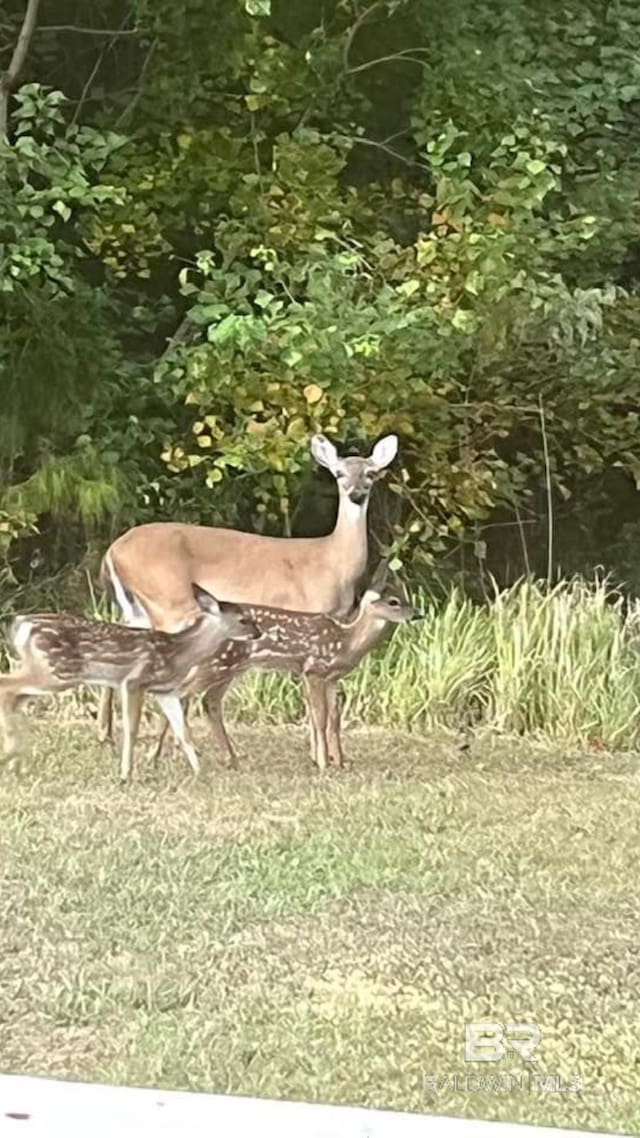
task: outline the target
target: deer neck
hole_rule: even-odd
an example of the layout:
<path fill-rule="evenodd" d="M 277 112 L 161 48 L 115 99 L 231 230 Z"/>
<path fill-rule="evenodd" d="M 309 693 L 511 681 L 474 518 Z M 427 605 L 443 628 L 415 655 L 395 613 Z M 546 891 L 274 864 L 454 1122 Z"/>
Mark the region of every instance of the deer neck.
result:
<path fill-rule="evenodd" d="M 180 665 L 185 662 L 199 663 L 210 655 L 213 651 L 215 639 L 202 617 L 198 617 L 192 624 L 171 636 L 175 648 L 176 660 Z"/>
<path fill-rule="evenodd" d="M 330 537 L 332 548 L 332 557 L 336 565 L 344 566 L 345 575 L 354 581 L 358 579 L 366 569 L 368 545 L 367 528 L 367 518 L 368 502 L 359 505 L 352 502 L 346 493 L 339 493 L 338 513 L 335 525 Z"/>
<path fill-rule="evenodd" d="M 346 654 L 356 662 L 369 652 L 380 639 L 386 628 L 387 622 L 384 618 L 375 616 L 365 609 L 359 612 L 355 618 L 349 623 L 343 623 L 344 647 Z"/>

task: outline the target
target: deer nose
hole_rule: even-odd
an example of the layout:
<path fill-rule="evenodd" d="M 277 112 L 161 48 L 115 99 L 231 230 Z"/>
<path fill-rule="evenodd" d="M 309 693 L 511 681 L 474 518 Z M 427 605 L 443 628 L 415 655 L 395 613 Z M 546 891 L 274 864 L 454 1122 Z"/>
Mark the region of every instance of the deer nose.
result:
<path fill-rule="evenodd" d="M 349 496 L 351 501 L 355 504 L 359 505 L 363 504 L 367 501 L 368 495 L 368 491 L 364 490 L 352 490 Z"/>

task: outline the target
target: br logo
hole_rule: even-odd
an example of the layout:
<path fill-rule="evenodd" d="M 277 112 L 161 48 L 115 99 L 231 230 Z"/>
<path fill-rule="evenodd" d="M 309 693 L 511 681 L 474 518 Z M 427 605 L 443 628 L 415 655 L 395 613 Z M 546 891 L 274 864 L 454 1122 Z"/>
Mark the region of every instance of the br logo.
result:
<path fill-rule="evenodd" d="M 478 1022 L 465 1024 L 465 1048 L 464 1057 L 466 1062 L 497 1062 L 506 1057 L 511 1058 L 516 1054 L 525 1062 L 537 1062 L 534 1052 L 541 1042 L 541 1032 L 537 1025 L 528 1023 L 505 1023 Z"/>

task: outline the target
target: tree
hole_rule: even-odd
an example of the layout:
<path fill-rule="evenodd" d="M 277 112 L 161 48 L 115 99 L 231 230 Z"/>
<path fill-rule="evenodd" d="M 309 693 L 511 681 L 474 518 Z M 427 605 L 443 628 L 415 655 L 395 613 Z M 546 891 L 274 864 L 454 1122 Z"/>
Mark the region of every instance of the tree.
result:
<path fill-rule="evenodd" d="M 399 506 L 380 533 L 399 559 L 434 562 L 456 550 L 503 572 L 499 553 L 505 531 L 525 545 L 524 563 L 539 569 L 569 556 L 560 534 L 549 549 L 546 512 L 571 510 L 571 543 L 598 512 L 612 518 L 610 538 L 637 519 L 636 411 L 639 69 L 640 17 L 631 3 L 485 0 L 442 12 L 415 0 L 301 2 L 193 0 L 185 9 L 163 0 L 112 0 L 89 11 L 72 0 L 55 0 L 49 32 L 35 26 L 12 106 L 4 183 L 8 334 L 0 342 L 0 366 L 11 380 L 11 427 L 4 445 L 6 525 L 52 513 L 54 528 L 72 513 L 84 516 L 83 530 L 164 515 L 290 531 L 308 523 L 296 510 L 309 468 L 307 436 L 316 429 L 355 444 L 392 429 L 401 435 L 403 467 L 389 485 Z M 12 59 L 27 8 L 12 0 Z M 51 374 L 42 330 L 54 326 Z M 621 505 L 615 513 L 607 496 L 613 485 Z M 66 98 L 48 90 L 54 75 Z M 68 41 L 81 45 L 69 65 Z"/>

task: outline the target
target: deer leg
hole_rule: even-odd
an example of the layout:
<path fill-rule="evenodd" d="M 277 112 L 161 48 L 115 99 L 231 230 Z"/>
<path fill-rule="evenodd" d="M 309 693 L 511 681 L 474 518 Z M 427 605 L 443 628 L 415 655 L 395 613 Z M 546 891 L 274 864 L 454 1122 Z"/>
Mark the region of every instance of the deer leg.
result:
<path fill-rule="evenodd" d="M 113 743 L 113 710 L 114 690 L 108 687 L 101 690 L 97 716 L 97 727 L 98 739 L 100 743 Z M 150 620 L 144 609 L 134 600 L 130 601 L 118 582 L 115 590 L 117 603 L 121 610 L 126 625 L 137 628 L 151 628 Z"/>
<path fill-rule="evenodd" d="M 304 678 L 308 709 L 312 723 L 312 737 L 313 759 L 321 772 L 326 769 L 328 757 L 327 738 L 327 696 L 326 681 L 318 676 L 307 674 Z"/>
<path fill-rule="evenodd" d="M 13 677 L 0 677 L 0 721 L 4 738 L 4 756 L 9 770 L 15 770 L 17 766 L 16 754 L 19 743 L 19 735 L 14 729 L 16 708 L 24 701 Z"/>
<path fill-rule="evenodd" d="M 125 683 L 121 687 L 122 724 L 123 732 L 120 773 L 120 781 L 123 783 L 127 781 L 131 772 L 133 752 L 139 727 L 144 693 L 142 689 Z"/>
<path fill-rule="evenodd" d="M 97 716 L 97 723 L 98 739 L 100 743 L 113 742 L 113 689 L 106 687 L 101 689 L 100 694 Z"/>
<path fill-rule="evenodd" d="M 341 744 L 341 718 L 340 695 L 337 681 L 328 681 L 326 686 L 327 702 L 327 737 L 329 761 L 339 767 L 344 766 L 344 757 Z"/>
<path fill-rule="evenodd" d="M 223 700 L 228 684 L 226 683 L 209 688 L 205 694 L 204 701 L 204 707 L 206 716 L 213 735 L 215 745 L 227 755 L 229 768 L 238 768 L 237 756 L 226 730 L 223 713 Z"/>
<path fill-rule="evenodd" d="M 162 752 L 170 724 L 169 720 L 165 717 L 161 727 L 160 732 L 156 746 L 151 756 L 152 762 L 156 767 Z M 182 703 L 182 711 L 184 724 L 186 730 L 186 725 L 190 703 L 188 696 Z M 161 704 L 161 708 L 164 715 L 164 709 Z"/>
<path fill-rule="evenodd" d="M 157 766 L 164 744 L 169 727 L 169 721 L 165 718 L 162 723 L 157 743 L 151 757 L 154 766 Z"/>
<path fill-rule="evenodd" d="M 311 760 L 314 765 L 318 766 L 318 739 L 315 718 L 312 712 L 312 696 L 308 682 L 308 677 L 303 674 L 302 678 L 306 704 L 310 738 Z"/>
<path fill-rule="evenodd" d="M 187 727 L 180 698 L 176 695 L 164 695 L 157 695 L 158 701 L 166 718 L 170 725 L 178 743 L 182 749 L 192 770 L 196 775 L 200 770 L 200 764 Z"/>

